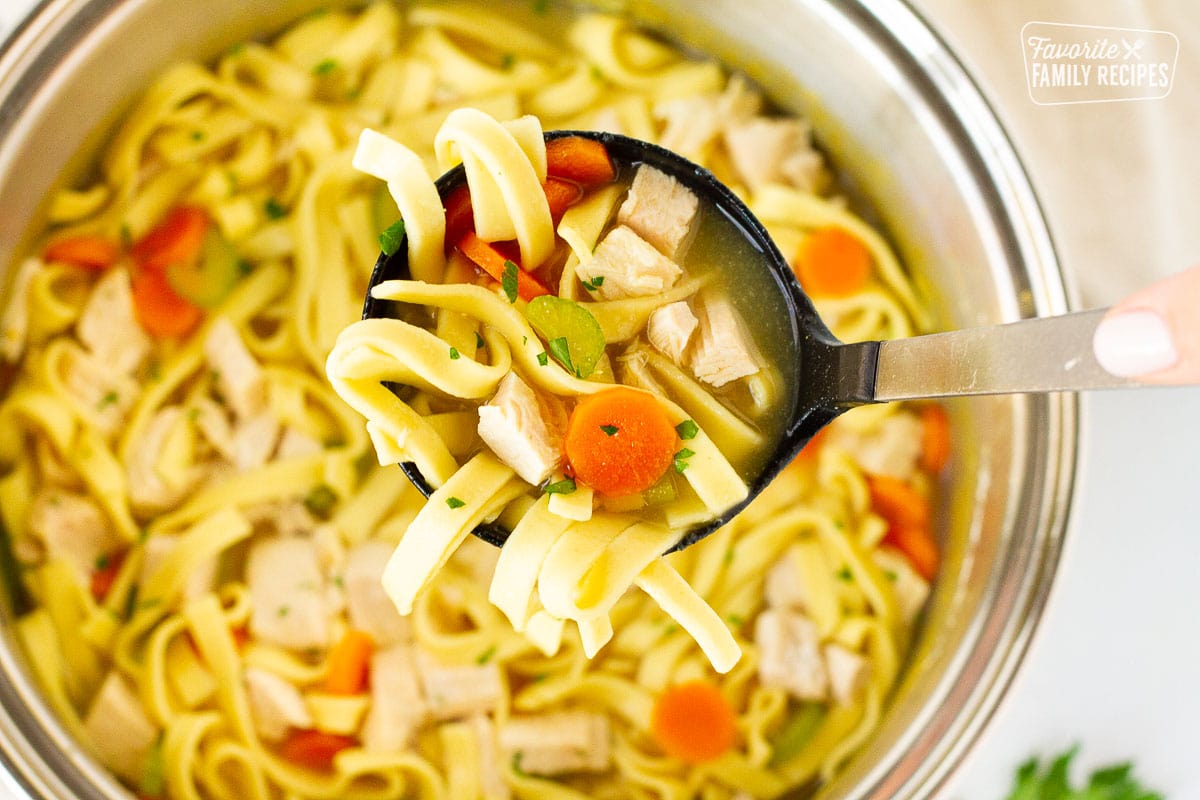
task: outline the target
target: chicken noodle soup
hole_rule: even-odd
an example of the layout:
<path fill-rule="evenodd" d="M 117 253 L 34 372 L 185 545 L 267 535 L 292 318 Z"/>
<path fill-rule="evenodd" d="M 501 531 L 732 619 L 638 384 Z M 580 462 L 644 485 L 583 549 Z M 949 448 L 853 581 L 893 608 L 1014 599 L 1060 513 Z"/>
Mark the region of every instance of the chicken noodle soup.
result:
<path fill-rule="evenodd" d="M 487 597 L 501 551 L 468 537 L 401 617 L 380 584 L 385 563 L 427 504 L 394 466 L 379 467 L 371 442 L 388 442 L 389 428 L 368 430 L 323 378 L 337 336 L 357 317 L 381 233 L 400 216 L 388 193 L 351 166 L 360 132 L 372 127 L 403 143 L 436 175 L 435 134 L 452 110 L 470 106 L 505 121 L 533 113 L 545 128 L 606 129 L 661 143 L 709 167 L 750 202 L 841 339 L 908 335 L 926 316 L 882 238 L 830 194 L 829 174 L 802 119 L 770 112 L 755 88 L 710 60 L 686 55 L 621 18 L 520 4 L 488 7 L 383 3 L 308 16 L 269 41 L 245 41 L 209 64 L 180 63 L 164 71 L 127 113 L 85 179 L 53 194 L 28 256 L 14 266 L 0 306 L 0 514 L 15 573 L 15 632 L 47 703 L 82 746 L 140 796 L 154 798 L 484 798 L 771 797 L 830 776 L 870 737 L 899 671 L 938 560 L 928 511 L 931 480 L 947 458 L 945 418 L 936 406 L 869 407 L 843 416 L 734 521 L 698 545 L 664 559 L 662 570 L 583 629 L 567 626 L 552 657 L 536 647 L 560 638 L 550 613 L 532 613 L 522 635 Z M 393 460 L 414 457 L 433 434 L 453 459 L 424 473 L 446 485 L 472 453 L 482 453 L 478 414 L 428 390 L 405 397 L 427 428 L 410 434 Z M 744 655 L 724 676 L 658 602 L 704 598 Z M 444 364 L 496 368 L 484 355 L 522 352 L 492 324 L 475 326 L 483 345 L 448 320 L 422 319 Z M 585 492 L 537 497 L 496 460 L 467 487 L 506 504 L 499 521 L 512 530 L 541 503 L 578 500 Z M 577 379 L 546 346 L 547 369 L 573 382 L 633 369 L 674 398 L 673 375 L 696 376 L 650 342 L 644 364 L 620 363 L 606 336 L 608 363 Z M 740 280 L 717 285 L 723 266 L 686 300 L 693 315 L 708 288 L 723 288 L 766 364 L 783 362 L 754 328 Z M 744 377 L 710 391 L 742 422 L 767 429 Z M 719 447 L 734 472 L 754 469 L 728 442 Z M 604 303 L 578 281 L 569 299 L 593 308 Z M 612 640 L 589 659 L 580 636 L 601 641 L 612 626 Z M 501 288 L 471 287 L 513 313 Z M 715 442 L 713 423 L 692 409 L 687 416 Z M 644 512 L 599 506 L 594 520 Z M 667 470 L 679 494 L 692 487 L 673 465 Z M 500 386 L 487 380 L 477 400 L 485 406 Z M 598 602 L 593 596 L 558 594 L 562 603 Z M 707 230 L 702 217 L 690 246 L 695 252 Z"/>
<path fill-rule="evenodd" d="M 409 271 L 426 281 L 385 281 L 372 289 L 374 299 L 400 301 L 397 318 L 366 318 L 345 330 L 329 358 L 327 373 L 340 396 L 365 416 L 382 464 L 403 453 L 430 471 L 436 492 L 405 533 L 384 574 L 385 587 L 403 613 L 476 523 L 515 507 L 513 532 L 505 542 L 490 594 L 520 632 L 537 616 L 552 633 L 536 640 L 547 656 L 556 652 L 564 619 L 579 624 L 586 654 L 592 655 L 613 636 L 609 614 L 624 590 L 636 580 L 692 634 L 720 673 L 731 669 L 740 651 L 721 620 L 659 557 L 693 525 L 710 520 L 746 498 L 753 469 L 782 432 L 783 372 L 793 379 L 797 356 L 788 352 L 780 365 L 764 359 L 758 340 L 780 344 L 766 305 L 758 307 L 759 337 L 754 337 L 731 301 L 730 286 L 745 286 L 752 301 L 770 295 L 768 270 L 733 223 L 684 184 L 648 163 L 615 163 L 604 141 L 578 135 L 553 137 L 546 144 L 538 120 L 529 116 L 504 125 L 476 109 L 453 110 L 434 140 L 442 169 L 461 159 L 467 181 L 441 202 L 416 153 L 370 129 L 362 134 L 354 164 L 388 183 L 402 212 Z M 412 406 L 432 404 L 477 421 L 477 444 L 456 458 Z M 406 402 L 380 391 L 384 382 Z"/>

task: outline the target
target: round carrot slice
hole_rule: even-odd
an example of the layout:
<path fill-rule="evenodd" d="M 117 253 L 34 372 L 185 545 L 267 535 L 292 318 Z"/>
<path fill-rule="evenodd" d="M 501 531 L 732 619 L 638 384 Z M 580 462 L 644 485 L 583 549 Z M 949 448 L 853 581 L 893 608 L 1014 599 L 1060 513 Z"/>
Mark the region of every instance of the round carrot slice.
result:
<path fill-rule="evenodd" d="M 696 680 L 669 687 L 659 696 L 652 711 L 651 728 L 655 740 L 666 754 L 693 764 L 713 760 L 732 748 L 736 740 L 736 716 L 732 706 L 716 686 L 701 680 Z"/>
<path fill-rule="evenodd" d="M 619 496 L 641 492 L 653 486 L 672 464 L 678 438 L 665 409 L 650 394 L 625 387 L 604 390 L 581 399 L 569 417 L 565 439 L 566 456 L 578 480 L 604 495 Z"/>
<path fill-rule="evenodd" d="M 846 296 L 862 290 L 869 280 L 871 268 L 871 255 L 865 245 L 854 235 L 838 227 L 827 227 L 812 232 L 804 240 L 794 266 L 795 271 L 804 290 L 811 296 Z"/>

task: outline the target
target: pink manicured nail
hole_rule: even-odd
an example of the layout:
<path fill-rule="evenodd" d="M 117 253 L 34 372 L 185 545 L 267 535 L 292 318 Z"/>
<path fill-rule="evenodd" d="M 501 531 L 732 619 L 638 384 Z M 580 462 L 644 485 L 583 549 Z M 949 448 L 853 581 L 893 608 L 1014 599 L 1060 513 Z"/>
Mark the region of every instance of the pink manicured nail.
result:
<path fill-rule="evenodd" d="M 1094 334 L 1093 347 L 1097 360 L 1104 369 L 1117 376 L 1133 377 L 1154 372 L 1174 366 L 1179 358 L 1169 330 L 1164 319 L 1153 311 L 1136 310 L 1109 316 L 1098 325 Z"/>

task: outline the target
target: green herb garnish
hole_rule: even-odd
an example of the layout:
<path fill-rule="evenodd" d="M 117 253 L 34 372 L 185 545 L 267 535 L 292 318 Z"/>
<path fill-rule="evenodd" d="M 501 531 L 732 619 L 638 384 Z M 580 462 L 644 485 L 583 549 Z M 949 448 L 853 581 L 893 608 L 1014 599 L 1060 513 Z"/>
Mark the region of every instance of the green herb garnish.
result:
<path fill-rule="evenodd" d="M 164 797 L 166 793 L 165 764 L 163 750 L 163 735 L 161 732 L 146 755 L 143 765 L 138 787 L 140 795 L 148 797 Z"/>
<path fill-rule="evenodd" d="M 1043 772 L 1038 759 L 1034 758 L 1027 761 L 1018 768 L 1012 791 L 1005 800 L 1164 800 L 1163 794 L 1143 788 L 1132 774 L 1132 765 L 1127 762 L 1101 768 L 1092 772 L 1086 787 L 1081 789 L 1072 788 L 1069 776 L 1071 762 L 1076 756 L 1078 748 L 1074 747 L 1051 761 L 1047 769 Z"/>
<path fill-rule="evenodd" d="M 277 616 L 281 618 L 286 617 L 290 612 L 290 606 L 284 605 L 277 608 Z"/>
<path fill-rule="evenodd" d="M 110 557 L 106 552 L 97 557 L 94 563 L 94 569 L 97 571 L 101 571 L 107 569 L 110 564 Z"/>
<path fill-rule="evenodd" d="M 315 65 L 312 70 L 315 75 L 320 76 L 326 76 L 333 72 L 338 66 L 338 62 L 334 59 L 324 59 Z"/>
<path fill-rule="evenodd" d="M 457 509 L 465 506 L 466 504 L 464 501 L 457 497 L 451 496 L 446 501 L 446 505 L 451 509 Z"/>
<path fill-rule="evenodd" d="M 518 267 L 515 262 L 509 260 L 505 260 L 501 283 L 503 292 L 510 303 L 515 303 L 518 297 Z"/>
<path fill-rule="evenodd" d="M 536 358 L 540 366 L 544 366 L 548 365 L 549 358 L 547 353 L 543 351 L 543 352 L 537 354 Z"/>
<path fill-rule="evenodd" d="M 303 503 L 306 509 L 315 516 L 322 519 L 327 519 L 338 499 L 337 494 L 328 486 L 323 484 L 314 488 L 305 496 Z"/>
<path fill-rule="evenodd" d="M 514 773 L 523 777 L 527 775 L 521 766 L 521 763 L 524 755 L 523 751 L 517 751 L 513 753 L 511 761 L 511 766 Z"/>
<path fill-rule="evenodd" d="M 382 252 L 388 256 L 393 255 L 400 247 L 405 237 L 405 225 L 403 220 L 399 220 L 390 226 L 379 235 L 379 240 Z"/>
<path fill-rule="evenodd" d="M 691 419 L 687 419 L 675 426 L 679 438 L 683 440 L 693 440 L 699 431 L 698 425 Z"/>
<path fill-rule="evenodd" d="M 843 566 L 836 574 L 838 579 L 848 583 L 853 580 L 853 575 L 851 571 L 847 566 Z"/>
<path fill-rule="evenodd" d="M 498 648 L 494 645 L 485 650 L 476 657 L 476 664 L 481 666 L 485 665 L 493 658 Z"/>
<path fill-rule="evenodd" d="M 569 478 L 565 478 L 557 482 L 549 483 L 544 490 L 546 494 L 559 494 L 566 495 L 571 494 L 576 491 L 577 486 L 574 480 Z"/>
<path fill-rule="evenodd" d="M 532 7 L 533 12 L 538 15 L 545 15 L 549 9 L 549 0 L 533 0 Z"/>
<path fill-rule="evenodd" d="M 200 130 L 193 130 L 190 135 L 191 140 L 194 142 L 202 142 L 205 138 L 205 133 Z"/>
<path fill-rule="evenodd" d="M 286 216 L 288 212 L 286 208 L 274 198 L 270 198 L 264 202 L 264 211 L 268 218 L 272 220 L 277 220 Z"/>
<path fill-rule="evenodd" d="M 97 409 L 102 410 L 111 405 L 113 405 L 119 401 L 119 394 L 115 391 L 109 391 L 103 396 L 97 404 Z"/>
<path fill-rule="evenodd" d="M 476 349 L 480 349 L 484 347 L 485 343 L 482 337 L 479 332 L 475 332 L 476 345 Z"/>
<path fill-rule="evenodd" d="M 606 435 L 610 437 L 616 435 L 619 431 L 619 427 L 612 425 L 601 425 L 600 428 Z"/>
<path fill-rule="evenodd" d="M 674 454 L 673 461 L 674 467 L 677 473 L 683 473 L 689 465 L 687 459 L 695 455 L 695 452 L 686 447 Z"/>
<path fill-rule="evenodd" d="M 516 61 L 516 56 L 512 53 L 506 53 L 502 56 L 500 65 L 502 70 L 508 71 L 512 69 Z"/>
<path fill-rule="evenodd" d="M 744 624 L 744 617 L 738 614 L 729 614 L 726 619 L 727 619 L 728 623 L 736 627 L 739 627 Z"/>
<path fill-rule="evenodd" d="M 548 342 L 548 351 L 561 364 L 569 371 L 573 373 L 578 377 L 582 377 L 578 369 L 573 366 L 571 358 L 570 349 L 566 337 L 558 337 Z"/>
<path fill-rule="evenodd" d="M 593 292 L 603 285 L 604 281 L 604 276 L 600 275 L 588 280 L 583 280 L 582 285 L 588 290 Z"/>
<path fill-rule="evenodd" d="M 461 356 L 459 352 L 455 347 L 451 346 L 449 349 L 449 358 L 452 360 L 458 360 Z"/>

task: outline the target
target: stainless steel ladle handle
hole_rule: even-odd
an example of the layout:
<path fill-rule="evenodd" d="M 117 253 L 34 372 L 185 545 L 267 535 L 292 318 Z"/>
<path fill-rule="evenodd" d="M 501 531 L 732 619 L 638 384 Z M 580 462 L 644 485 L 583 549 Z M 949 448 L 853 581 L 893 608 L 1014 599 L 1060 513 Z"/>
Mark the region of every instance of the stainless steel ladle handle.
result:
<path fill-rule="evenodd" d="M 1106 313 L 1106 308 L 1045 318 L 1036 318 L 1000 325 L 981 327 L 882 342 L 879 347 L 873 398 L 875 402 L 938 397 L 1121 388 L 1144 385 L 1130 379 L 1115 376 L 1103 369 L 1094 357 L 1092 345 L 1094 331 Z"/>

